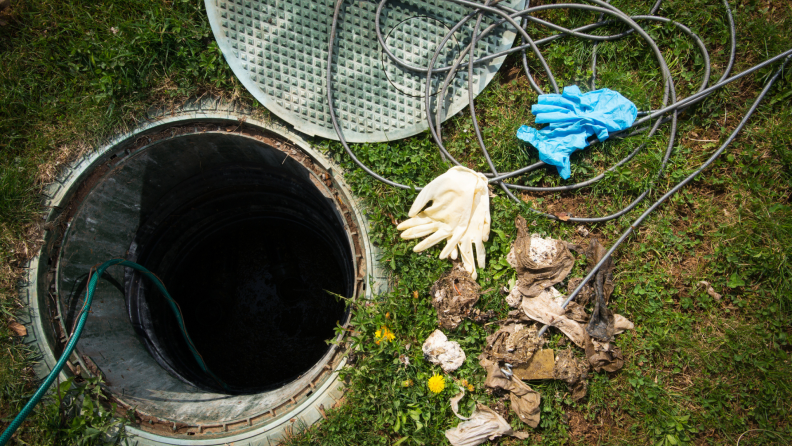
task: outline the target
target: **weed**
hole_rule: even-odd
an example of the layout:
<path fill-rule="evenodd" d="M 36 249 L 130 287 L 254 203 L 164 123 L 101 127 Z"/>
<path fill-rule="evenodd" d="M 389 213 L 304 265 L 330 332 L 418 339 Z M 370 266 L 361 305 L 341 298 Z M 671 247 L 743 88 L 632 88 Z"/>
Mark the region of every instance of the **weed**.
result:
<path fill-rule="evenodd" d="M 105 444 L 120 444 L 125 437 L 123 426 L 127 420 L 117 417 L 117 407 L 115 403 L 108 403 L 101 389 L 101 378 L 95 377 L 78 384 L 74 382 L 74 378 L 70 378 L 58 384 L 50 403 L 46 405 L 44 409 L 45 417 L 49 419 L 51 423 L 47 432 L 55 432 L 59 442 L 81 446 Z"/>

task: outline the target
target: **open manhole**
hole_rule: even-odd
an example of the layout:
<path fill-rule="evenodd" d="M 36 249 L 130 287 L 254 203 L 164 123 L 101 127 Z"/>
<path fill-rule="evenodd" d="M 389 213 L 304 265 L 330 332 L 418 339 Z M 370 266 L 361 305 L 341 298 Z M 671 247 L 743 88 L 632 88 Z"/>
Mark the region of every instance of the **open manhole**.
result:
<path fill-rule="evenodd" d="M 175 316 L 156 287 L 136 273 L 125 278 L 127 302 L 132 324 L 160 364 L 189 383 L 212 390 L 251 393 L 276 387 L 301 375 L 325 355 L 336 326 L 342 324 L 345 316 L 344 303 L 333 295 L 349 296 L 353 294 L 354 278 L 353 263 L 348 238 L 331 202 L 312 184 L 283 169 L 230 165 L 200 173 L 177 185 L 150 210 L 141 207 L 141 214 L 148 215 L 137 232 L 128 257 L 157 273 L 177 299 L 193 342 L 209 369 L 227 385 L 227 390 L 199 368 L 183 337 Z M 184 136 L 184 142 L 213 148 L 237 144 L 237 135 L 215 134 Z"/>
<path fill-rule="evenodd" d="M 344 363 L 340 340 L 349 316 L 341 297 L 365 298 L 383 290 L 385 283 L 366 235 L 367 225 L 337 168 L 290 130 L 234 113 L 210 100 L 208 109 L 170 114 L 108 144 L 73 167 L 50 189 L 48 227 L 42 252 L 31 264 L 29 282 L 21 291 L 28 304 L 29 343 L 41 351 L 38 374 L 48 374 L 80 310 L 90 267 L 111 258 L 126 258 L 143 265 L 160 277 L 178 304 L 195 347 L 223 385 L 201 370 L 184 341 L 175 317 L 156 287 L 130 269 L 112 268 L 99 280 L 91 313 L 71 361 L 71 373 L 103 376 L 106 392 L 120 407 L 135 409 L 138 425 L 128 429 L 138 444 L 225 444 L 236 441 L 266 444 L 279 438 L 285 430 L 312 424 L 342 395 L 336 372 Z"/>

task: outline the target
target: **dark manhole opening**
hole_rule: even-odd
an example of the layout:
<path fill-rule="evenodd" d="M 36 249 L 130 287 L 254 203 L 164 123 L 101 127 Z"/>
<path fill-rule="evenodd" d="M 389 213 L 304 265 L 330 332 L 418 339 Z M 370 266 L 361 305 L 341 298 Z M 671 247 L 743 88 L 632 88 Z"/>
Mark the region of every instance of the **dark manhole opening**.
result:
<path fill-rule="evenodd" d="M 185 180 L 151 208 L 139 230 L 128 256 L 158 274 L 180 307 L 188 333 L 209 369 L 227 384 L 233 393 L 254 393 L 276 388 L 297 378 L 313 367 L 328 353 L 335 329 L 347 316 L 344 304 L 332 294 L 350 296 L 353 290 L 353 267 L 349 239 L 333 201 L 325 196 L 308 180 L 267 168 L 227 166 Z M 127 304 L 132 322 L 150 352 L 164 368 L 180 379 L 207 390 L 229 393 L 199 368 L 182 336 L 175 317 L 159 291 L 129 269 L 127 273 Z"/>

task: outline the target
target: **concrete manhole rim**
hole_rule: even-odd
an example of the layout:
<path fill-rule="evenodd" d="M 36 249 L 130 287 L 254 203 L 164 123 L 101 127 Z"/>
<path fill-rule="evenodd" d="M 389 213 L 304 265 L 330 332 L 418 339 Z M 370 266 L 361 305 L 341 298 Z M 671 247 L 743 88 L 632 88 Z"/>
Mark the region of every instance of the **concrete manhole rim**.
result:
<path fill-rule="evenodd" d="M 218 132 L 239 132 L 243 137 L 245 129 L 252 129 L 289 143 L 306 155 L 323 171 L 327 173 L 339 200 L 354 223 L 363 259 L 357 258 L 355 264 L 362 260 L 365 265 L 365 292 L 359 294 L 369 298 L 387 288 L 387 280 L 377 262 L 376 248 L 372 246 L 367 236 L 368 226 L 365 216 L 342 176 L 343 172 L 336 164 L 312 148 L 303 136 L 277 121 L 264 122 L 249 115 L 249 111 L 211 99 L 193 101 L 175 113 L 156 115 L 133 130 L 109 140 L 94 151 L 76 162 L 45 190 L 44 204 L 50 209 L 44 217 L 47 226 L 41 251 L 29 263 L 25 279 L 20 284 L 20 296 L 25 306 L 19 319 L 28 326 L 28 334 L 24 340 L 38 355 L 34 368 L 38 376 L 42 377 L 48 374 L 57 359 L 54 353 L 60 345 L 49 319 L 56 315 L 47 315 L 50 286 L 56 276 L 50 258 L 61 249 L 58 244 L 65 231 L 59 233 L 60 218 L 67 212 L 66 206 L 77 192 L 79 186 L 99 167 L 122 154 L 142 138 L 168 129 L 182 128 L 187 125 L 218 124 Z M 346 364 L 341 351 L 336 353 L 326 364 L 308 392 L 298 391 L 294 396 L 301 398 L 279 412 L 280 404 L 267 418 L 267 413 L 254 417 L 267 421 L 229 420 L 214 425 L 208 424 L 199 427 L 199 433 L 212 434 L 212 438 L 193 439 L 195 435 L 174 437 L 148 432 L 136 427 L 126 428 L 136 444 L 164 445 L 169 444 L 219 445 L 234 441 L 248 441 L 255 444 L 276 440 L 294 429 L 294 425 L 311 425 L 323 416 L 322 410 L 331 407 L 342 395 L 337 371 Z M 160 141 L 142 143 L 142 148 Z M 71 359 L 83 363 L 80 358 L 75 355 Z M 360 292 L 361 284 L 356 282 L 354 286 Z M 91 369 L 81 364 L 85 372 Z M 62 378 L 69 376 L 63 371 Z"/>

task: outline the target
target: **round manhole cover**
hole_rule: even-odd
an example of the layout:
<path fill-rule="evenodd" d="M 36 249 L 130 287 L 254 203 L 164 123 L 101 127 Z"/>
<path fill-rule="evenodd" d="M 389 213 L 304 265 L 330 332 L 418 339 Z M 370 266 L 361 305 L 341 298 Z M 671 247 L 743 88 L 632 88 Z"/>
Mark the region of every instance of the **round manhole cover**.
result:
<path fill-rule="evenodd" d="M 384 39 L 388 50 L 401 60 L 416 66 L 427 67 L 443 38 L 450 30 L 443 22 L 429 17 L 412 17 L 393 27 Z M 409 97 L 424 98 L 426 93 L 426 87 L 425 76 L 407 71 L 398 66 L 383 50 L 381 57 L 383 70 L 391 84 L 403 94 Z M 453 36 L 449 43 L 445 45 L 439 56 L 435 66 L 451 66 L 460 53 L 459 42 Z M 435 95 L 441 86 L 446 74 L 433 75 L 430 94 Z M 411 43 L 406 46 L 405 42 Z"/>
<path fill-rule="evenodd" d="M 337 139 L 329 114 L 326 79 L 328 41 L 336 0 L 206 0 L 209 21 L 219 46 L 232 69 L 245 87 L 267 108 L 305 134 Z M 345 1 L 340 14 L 333 67 L 335 108 L 346 139 L 351 142 L 379 142 L 409 137 L 427 129 L 424 101 L 425 77 L 401 68 L 385 57 L 377 39 L 375 24 L 377 0 Z M 448 30 L 471 11 L 447 1 L 409 0 L 386 2 L 381 15 L 381 31 L 390 50 L 410 64 L 426 67 L 437 45 Z M 509 48 L 515 37 L 514 31 L 503 26 L 491 33 L 477 45 L 474 56 L 479 57 Z M 449 118 L 467 105 L 467 70 L 460 70 L 449 90 L 445 116 Z M 455 35 L 441 54 L 437 66 L 447 65 L 458 52 L 470 43 L 474 20 L 470 20 Z M 505 57 L 501 57 L 474 69 L 474 92 L 478 95 L 494 76 Z M 524 0 L 512 0 L 506 4 L 516 10 L 523 6 Z M 496 22 L 492 17 L 484 17 L 481 30 Z"/>

